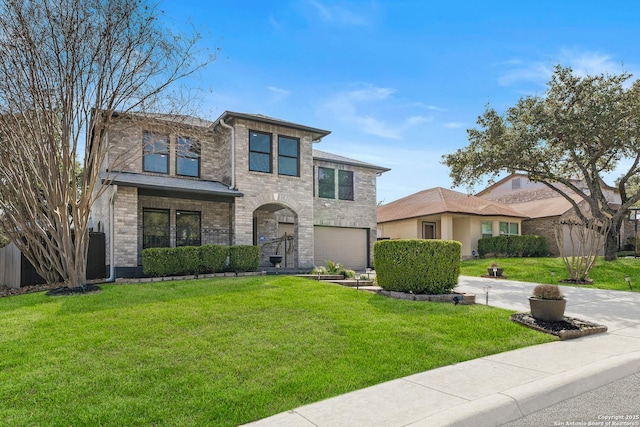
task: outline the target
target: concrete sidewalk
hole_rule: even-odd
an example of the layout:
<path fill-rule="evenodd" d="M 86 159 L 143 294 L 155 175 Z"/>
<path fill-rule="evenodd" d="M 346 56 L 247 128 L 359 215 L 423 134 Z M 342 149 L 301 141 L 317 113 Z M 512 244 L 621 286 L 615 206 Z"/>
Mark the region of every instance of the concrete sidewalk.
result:
<path fill-rule="evenodd" d="M 502 353 L 432 370 L 384 383 L 318 402 L 248 424 L 257 427 L 310 427 L 379 426 L 383 427 L 420 426 L 498 426 L 629 375 L 640 372 L 640 293 L 600 290 L 584 288 L 561 287 L 568 300 L 566 315 L 606 325 L 609 332 L 571 340 L 553 342 Z M 485 304 L 485 287 L 489 286 L 489 305 L 520 311 L 529 311 L 527 300 L 536 284 L 520 282 L 461 276 L 456 290 L 476 294 L 476 304 Z"/>

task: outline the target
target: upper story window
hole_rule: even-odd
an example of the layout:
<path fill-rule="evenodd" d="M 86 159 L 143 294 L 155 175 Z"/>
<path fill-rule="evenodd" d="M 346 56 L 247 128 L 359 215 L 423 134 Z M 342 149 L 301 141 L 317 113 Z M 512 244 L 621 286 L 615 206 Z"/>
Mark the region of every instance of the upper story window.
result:
<path fill-rule="evenodd" d="M 512 189 L 520 189 L 521 187 L 521 179 L 519 178 L 513 178 L 511 182 L 512 186 Z"/>
<path fill-rule="evenodd" d="M 338 198 L 341 200 L 354 200 L 354 186 L 353 171 L 339 170 L 338 173 Z"/>
<path fill-rule="evenodd" d="M 318 196 L 322 198 L 328 198 L 335 199 L 335 170 L 330 168 L 318 167 Z"/>
<path fill-rule="evenodd" d="M 143 170 L 147 172 L 168 173 L 169 171 L 169 145 L 168 138 L 166 135 L 145 131 L 143 135 Z"/>
<path fill-rule="evenodd" d="M 188 211 L 176 211 L 176 246 L 201 246 L 201 217 L 200 212 Z"/>
<path fill-rule="evenodd" d="M 252 171 L 272 173 L 272 147 L 271 134 L 253 131 L 249 131 L 249 170 Z"/>
<path fill-rule="evenodd" d="M 299 140 L 294 138 L 283 136 L 278 136 L 278 175 L 299 176 Z"/>
<path fill-rule="evenodd" d="M 499 227 L 500 235 L 519 235 L 519 223 L 500 222 Z"/>
<path fill-rule="evenodd" d="M 176 151 L 176 174 L 185 176 L 198 177 L 200 176 L 200 147 L 198 142 L 186 137 L 178 137 Z"/>
<path fill-rule="evenodd" d="M 318 197 L 325 198 L 336 199 L 336 187 L 337 187 L 338 200 L 354 200 L 354 175 L 353 171 L 339 170 L 336 177 L 336 170 L 332 168 L 318 167 Z"/>

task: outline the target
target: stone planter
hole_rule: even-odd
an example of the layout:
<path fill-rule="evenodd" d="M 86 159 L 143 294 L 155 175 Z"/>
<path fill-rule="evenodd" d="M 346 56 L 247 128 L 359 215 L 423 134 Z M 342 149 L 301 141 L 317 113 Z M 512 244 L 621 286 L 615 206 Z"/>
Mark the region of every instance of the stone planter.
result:
<path fill-rule="evenodd" d="M 547 321 L 560 321 L 564 319 L 564 313 L 567 299 L 557 300 L 541 299 L 533 297 L 529 297 L 531 313 L 532 317 L 538 320 Z"/>

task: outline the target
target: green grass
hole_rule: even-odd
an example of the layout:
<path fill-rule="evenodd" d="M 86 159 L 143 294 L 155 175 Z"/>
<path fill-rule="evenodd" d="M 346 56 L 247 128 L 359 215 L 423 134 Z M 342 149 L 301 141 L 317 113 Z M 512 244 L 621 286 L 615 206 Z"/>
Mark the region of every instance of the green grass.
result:
<path fill-rule="evenodd" d="M 230 426 L 245 423 L 319 400 L 425 370 L 520 347 L 551 341 L 556 338 L 523 327 L 510 321 L 508 311 L 479 305 L 467 306 L 398 300 L 301 278 L 281 276 L 251 277 L 151 283 L 135 285 L 103 285 L 100 293 L 52 298 L 38 293 L 0 299 L 0 425 L 59 425 Z"/>
<path fill-rule="evenodd" d="M 492 261 L 496 261 L 504 270 L 503 274 L 513 280 L 540 283 L 558 284 L 560 280 L 570 277 L 561 258 L 500 258 L 496 259 L 482 259 L 466 260 L 461 263 L 461 274 L 469 276 L 487 275 L 487 268 Z M 640 258 L 619 258 L 618 260 L 609 262 L 599 258 L 594 268 L 587 276 L 595 282 L 588 287 L 613 290 L 631 290 L 624 278 L 630 276 L 633 291 L 640 292 Z"/>

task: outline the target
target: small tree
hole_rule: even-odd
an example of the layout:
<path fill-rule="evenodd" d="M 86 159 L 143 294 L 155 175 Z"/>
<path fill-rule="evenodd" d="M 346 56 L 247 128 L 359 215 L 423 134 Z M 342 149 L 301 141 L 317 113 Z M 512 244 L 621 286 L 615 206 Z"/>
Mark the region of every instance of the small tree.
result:
<path fill-rule="evenodd" d="M 595 265 L 599 252 L 604 245 L 605 237 L 608 232 L 606 224 L 596 219 L 584 220 L 574 220 L 570 219 L 558 221 L 554 225 L 554 232 L 557 245 L 570 277 L 570 281 L 579 283 L 583 283 L 587 282 L 587 275 Z"/>
<path fill-rule="evenodd" d="M 199 37 L 174 34 L 160 23 L 160 10 L 142 0 L 0 0 L 0 212 L 0 226 L 48 283 L 63 281 L 70 287 L 83 286 L 86 281 L 86 265 L 89 236 L 89 215 L 94 202 L 105 190 L 97 176 L 109 152 L 107 135 L 117 113 L 159 111 L 173 113 L 167 91 L 174 83 L 196 71 L 213 59 L 212 55 L 198 56 L 194 50 Z M 120 170 L 112 162 L 109 170 Z M 131 161 L 126 154 L 120 160 Z"/>

